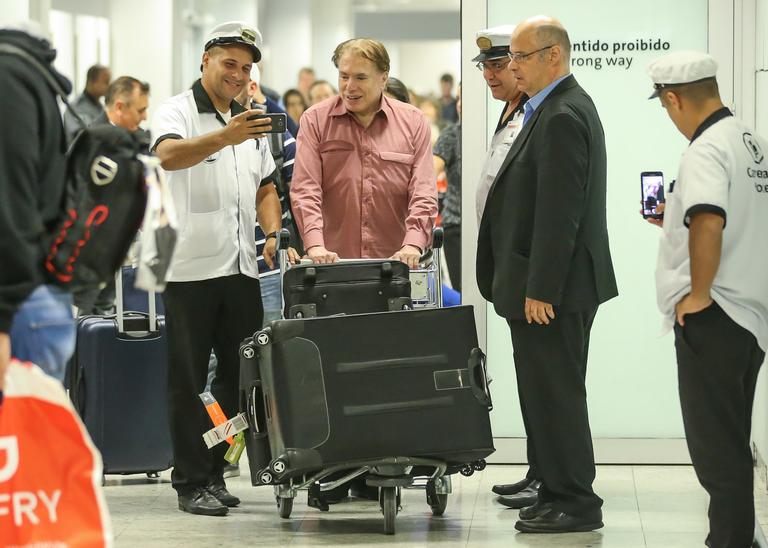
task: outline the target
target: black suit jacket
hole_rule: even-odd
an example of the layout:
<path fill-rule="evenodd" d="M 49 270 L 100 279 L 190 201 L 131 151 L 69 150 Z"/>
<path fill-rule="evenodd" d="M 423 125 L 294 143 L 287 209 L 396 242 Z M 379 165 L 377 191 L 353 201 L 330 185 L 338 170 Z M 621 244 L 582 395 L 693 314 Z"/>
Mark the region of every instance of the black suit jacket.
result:
<path fill-rule="evenodd" d="M 523 319 L 525 297 L 550 303 L 564 311 L 578 311 L 593 308 L 618 294 L 609 247 L 606 217 L 606 158 L 604 133 L 595 105 L 571 74 L 556 86 L 528 120 L 513 144 L 490 190 L 479 231 L 477 258 L 477 279 L 481 294 L 494 304 L 496 312 L 507 319 Z"/>

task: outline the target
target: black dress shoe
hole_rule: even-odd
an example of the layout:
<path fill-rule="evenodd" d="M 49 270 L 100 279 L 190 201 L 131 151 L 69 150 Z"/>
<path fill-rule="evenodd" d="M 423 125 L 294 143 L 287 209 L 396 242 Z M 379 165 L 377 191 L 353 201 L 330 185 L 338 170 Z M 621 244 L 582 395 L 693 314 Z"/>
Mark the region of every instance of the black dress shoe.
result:
<path fill-rule="evenodd" d="M 542 482 L 534 481 L 521 491 L 513 495 L 501 496 L 498 498 L 498 502 L 513 509 L 519 509 L 535 505 L 538 501 L 538 492 Z"/>
<path fill-rule="evenodd" d="M 518 531 L 529 533 L 552 533 L 585 532 L 592 531 L 603 527 L 602 516 L 600 512 L 588 517 L 579 517 L 570 515 L 550 507 L 548 511 L 530 520 L 520 520 L 516 522 L 515 527 Z"/>
<path fill-rule="evenodd" d="M 493 486 L 492 492 L 498 495 L 504 496 L 509 495 L 513 495 L 518 493 L 530 485 L 535 479 L 525 477 L 523 480 L 510 484 L 498 484 Z"/>
<path fill-rule="evenodd" d="M 213 516 L 225 516 L 228 512 L 228 508 L 215 497 L 204 487 L 199 487 L 187 493 L 178 495 L 178 506 L 180 510 L 193 514 Z"/>
<path fill-rule="evenodd" d="M 540 501 L 535 504 L 531 506 L 520 509 L 519 516 L 520 520 L 529 520 L 534 519 L 539 516 L 547 512 L 552 508 L 551 503 L 541 503 Z"/>
<path fill-rule="evenodd" d="M 227 490 L 226 485 L 223 483 L 212 483 L 207 486 L 209 493 L 215 497 L 219 502 L 227 507 L 237 507 L 241 502 L 239 498 L 233 495 Z"/>

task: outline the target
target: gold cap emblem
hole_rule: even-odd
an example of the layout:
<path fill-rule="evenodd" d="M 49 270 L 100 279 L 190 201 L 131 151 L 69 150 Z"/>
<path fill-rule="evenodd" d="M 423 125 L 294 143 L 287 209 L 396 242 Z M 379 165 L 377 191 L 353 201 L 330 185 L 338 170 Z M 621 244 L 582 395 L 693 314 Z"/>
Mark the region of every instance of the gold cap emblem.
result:
<path fill-rule="evenodd" d="M 491 48 L 492 44 L 492 42 L 489 38 L 485 36 L 482 36 L 477 38 L 476 43 L 478 47 L 482 50 L 485 50 Z"/>
<path fill-rule="evenodd" d="M 241 33 L 240 31 L 241 37 L 242 39 L 251 44 L 255 44 L 256 37 L 255 33 L 251 30 L 246 28 L 241 28 Z"/>

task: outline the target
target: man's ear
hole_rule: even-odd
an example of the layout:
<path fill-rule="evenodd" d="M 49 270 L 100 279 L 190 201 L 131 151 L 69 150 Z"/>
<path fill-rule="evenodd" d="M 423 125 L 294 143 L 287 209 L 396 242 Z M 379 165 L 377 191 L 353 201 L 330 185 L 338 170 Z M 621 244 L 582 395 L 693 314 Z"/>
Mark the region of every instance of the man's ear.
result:
<path fill-rule="evenodd" d="M 554 44 L 549 50 L 550 59 L 554 64 L 558 64 L 561 62 L 562 54 L 562 50 L 559 44 Z"/>
<path fill-rule="evenodd" d="M 676 110 L 680 110 L 682 104 L 680 96 L 671 90 L 667 90 L 663 92 L 664 98 L 668 107 L 672 107 Z"/>

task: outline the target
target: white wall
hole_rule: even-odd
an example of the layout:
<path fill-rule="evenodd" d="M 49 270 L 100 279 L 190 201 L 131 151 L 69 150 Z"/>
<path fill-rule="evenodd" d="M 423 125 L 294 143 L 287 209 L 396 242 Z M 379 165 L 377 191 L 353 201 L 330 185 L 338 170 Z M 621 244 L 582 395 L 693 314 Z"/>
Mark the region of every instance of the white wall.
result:
<path fill-rule="evenodd" d="M 261 19 L 259 26 L 265 38 L 264 59 L 262 82 L 282 94 L 285 90 L 296 86 L 299 68 L 312 65 L 313 57 L 312 25 L 310 0 L 283 0 L 265 2 L 260 13 Z"/>
<path fill-rule="evenodd" d="M 353 37 L 353 24 L 351 0 L 325 0 L 321 2 L 311 2 L 311 35 L 312 44 L 311 51 L 312 55 L 311 66 L 315 69 L 317 78 L 329 81 L 337 89 L 338 72 L 331 59 L 336 46 L 343 41 Z"/>
<path fill-rule="evenodd" d="M 7 21 L 23 21 L 30 18 L 30 0 L 9 0 L 2 3 L 2 14 L 0 14 L 0 22 Z"/>
<path fill-rule="evenodd" d="M 113 76 L 129 75 L 150 83 L 151 90 L 149 111 L 150 115 L 158 104 L 173 94 L 172 84 L 173 42 L 172 38 L 173 18 L 172 2 L 151 0 L 133 0 L 129 3 L 122 0 L 111 0 L 109 5 L 112 39 L 112 55 L 111 66 Z"/>
<path fill-rule="evenodd" d="M 458 36 L 456 40 L 422 41 L 390 41 L 384 42 L 392 60 L 390 75 L 398 78 L 417 93 L 421 95 L 440 95 L 439 77 L 446 72 L 453 74 L 457 84 L 461 76 L 461 42 Z"/>

